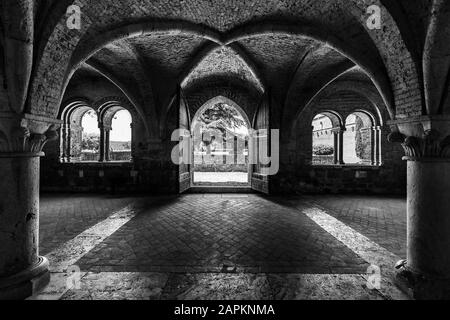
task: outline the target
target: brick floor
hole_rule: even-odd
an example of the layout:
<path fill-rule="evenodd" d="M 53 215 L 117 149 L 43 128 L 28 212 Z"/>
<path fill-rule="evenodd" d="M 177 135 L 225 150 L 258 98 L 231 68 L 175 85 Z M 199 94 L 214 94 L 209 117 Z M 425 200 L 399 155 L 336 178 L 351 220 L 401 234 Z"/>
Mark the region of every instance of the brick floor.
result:
<path fill-rule="evenodd" d="M 363 273 L 367 270 L 368 264 L 340 242 L 322 229 L 299 211 L 287 206 L 256 195 L 219 197 L 195 195 L 188 195 L 180 198 L 163 201 L 141 213 L 87 254 L 77 264 L 85 271 L 101 271 L 204 272 L 220 271 L 226 266 L 249 272 L 334 273 Z"/>
<path fill-rule="evenodd" d="M 398 255 L 403 258 L 406 258 L 406 237 L 407 233 L 406 206 L 406 199 L 397 197 L 357 196 L 331 195 L 319 195 L 306 198 L 328 210 L 327 213 L 333 216 L 386 249 Z"/>
<path fill-rule="evenodd" d="M 254 194 L 192 194 L 178 197 L 174 196 L 135 198 L 89 195 L 72 195 L 44 196 L 41 201 L 41 254 L 48 256 L 53 270 L 51 283 L 36 299 L 262 299 L 404 299 L 390 281 L 394 263 L 405 253 L 406 234 L 405 200 L 385 197 L 341 196 L 288 197 L 266 197 Z M 383 287 L 379 290 L 367 289 L 365 274 L 370 263 L 382 267 Z M 67 289 L 67 266 L 81 267 L 81 289 Z"/>
<path fill-rule="evenodd" d="M 86 229 L 109 216 L 112 212 L 121 208 L 134 201 L 135 198 L 101 195 L 64 194 L 52 195 L 48 194 L 41 197 L 40 204 L 40 254 L 44 255 L 82 232 Z"/>

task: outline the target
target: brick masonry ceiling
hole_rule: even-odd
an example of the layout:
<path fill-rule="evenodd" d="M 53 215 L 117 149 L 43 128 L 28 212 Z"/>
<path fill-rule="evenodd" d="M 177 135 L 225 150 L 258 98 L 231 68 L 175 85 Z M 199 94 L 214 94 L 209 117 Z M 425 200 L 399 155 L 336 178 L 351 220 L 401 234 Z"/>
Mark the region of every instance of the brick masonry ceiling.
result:
<path fill-rule="evenodd" d="M 349 59 L 358 64 L 382 92 L 385 103 L 392 108 L 395 102 L 400 111 L 404 102 L 400 100 L 401 90 L 416 86 L 411 82 L 415 73 L 413 59 L 406 47 L 411 44 L 403 42 L 400 31 L 391 16 L 387 15 L 382 37 L 371 35 L 365 25 L 367 4 L 363 1 L 293 1 L 139 1 L 123 0 L 94 2 L 82 1 L 53 1 L 39 2 L 36 9 L 40 18 L 38 25 L 48 35 L 39 47 L 39 55 L 46 57 L 36 66 L 35 79 L 32 83 L 30 105 L 31 112 L 55 116 L 58 110 L 57 103 L 62 100 L 57 93 L 64 92 L 73 74 L 85 61 L 104 75 L 112 77 L 125 86 L 128 91 L 153 115 L 157 115 L 170 103 L 178 84 L 183 83 L 187 86 L 213 78 L 220 78 L 222 82 L 244 82 L 246 86 L 262 91 L 270 87 L 281 100 L 287 100 L 291 88 L 300 89 L 297 80 L 306 84 L 321 81 L 319 88 L 338 75 L 330 72 L 330 68 L 345 71 L 353 66 Z M 68 30 L 65 26 L 64 10 L 70 4 L 80 5 L 83 14 L 81 30 Z M 41 81 L 48 90 L 43 93 L 37 86 Z M 390 9 L 399 9 L 394 5 L 385 5 Z M 54 77 L 45 77 L 50 71 Z"/>

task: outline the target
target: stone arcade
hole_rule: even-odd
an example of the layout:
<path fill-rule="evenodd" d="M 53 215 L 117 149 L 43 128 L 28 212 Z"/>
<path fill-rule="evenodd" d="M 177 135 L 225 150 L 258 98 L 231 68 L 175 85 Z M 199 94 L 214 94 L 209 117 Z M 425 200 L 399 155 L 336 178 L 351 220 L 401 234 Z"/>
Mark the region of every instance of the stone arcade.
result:
<path fill-rule="evenodd" d="M 417 299 L 450 298 L 450 97 L 449 93 L 450 43 L 450 1 L 320 0 L 189 1 L 81 0 L 1 0 L 0 13 L 0 299 L 24 299 L 41 292 L 72 264 L 81 265 L 84 286 L 97 282 L 94 270 L 131 271 L 159 272 L 152 294 L 165 295 L 173 283 L 177 268 L 221 273 L 210 278 L 220 289 L 222 276 L 239 288 L 254 288 L 266 299 L 264 286 L 278 285 L 283 270 L 302 278 L 309 273 L 314 281 L 354 281 L 344 274 L 361 274 L 368 265 L 380 265 L 383 276 L 380 292 L 385 298 L 398 288 Z M 264 164 L 248 165 L 249 186 L 234 188 L 229 186 L 199 187 L 192 181 L 193 166 L 171 162 L 171 133 L 180 128 L 189 134 L 194 115 L 204 106 L 216 100 L 236 105 L 253 130 L 280 130 L 279 172 L 267 176 Z M 395 206 L 374 208 L 365 203 L 360 211 L 353 203 L 346 212 L 356 216 L 351 222 L 317 205 L 323 198 L 307 197 L 289 207 L 299 195 L 344 194 L 351 199 L 355 194 L 407 196 L 406 250 L 392 253 L 387 239 L 399 230 L 378 237 L 356 224 L 367 214 L 384 215 Z M 50 221 L 40 212 L 41 192 L 126 193 L 148 201 L 158 194 L 184 195 L 164 203 L 139 204 L 116 221 L 106 215 L 97 220 L 89 220 L 104 209 L 91 209 L 103 201 L 89 201 L 84 217 L 71 203 Z M 113 233 L 102 235 L 63 262 L 57 250 L 79 242 L 84 230 L 105 231 L 100 225 L 103 220 L 112 226 Z M 117 112 L 126 110 L 131 118 L 131 145 L 119 150 L 111 137 Z M 49 227 L 60 223 L 71 212 L 75 218 L 65 230 L 74 231 L 51 249 L 42 251 Z M 88 113 L 97 117 L 98 146 L 90 153 L 83 149 L 84 118 Z M 80 7 L 80 28 L 68 28 L 69 6 Z M 101 249 L 117 239 L 117 259 L 102 260 Z M 217 212 L 201 192 L 223 192 Z M 173 233 L 192 241 L 190 247 L 182 246 Z M 145 281 L 135 274 L 139 278 L 125 278 L 136 286 Z M 158 214 L 139 214 L 146 205 Z M 245 192 L 227 201 L 226 194 L 237 191 Z M 135 241 L 134 237 L 151 237 L 152 241 Z M 168 262 L 156 269 L 155 259 Z M 197 274 L 198 284 L 208 280 Z M 405 264 L 394 265 L 399 259 L 407 259 Z M 227 271 L 245 270 L 237 276 Z M 151 233 L 143 231 L 152 221 Z M 351 247 L 356 238 L 363 244 Z M 370 250 L 375 247 L 378 255 L 374 258 Z M 100 252 L 96 259 L 88 252 Z"/>

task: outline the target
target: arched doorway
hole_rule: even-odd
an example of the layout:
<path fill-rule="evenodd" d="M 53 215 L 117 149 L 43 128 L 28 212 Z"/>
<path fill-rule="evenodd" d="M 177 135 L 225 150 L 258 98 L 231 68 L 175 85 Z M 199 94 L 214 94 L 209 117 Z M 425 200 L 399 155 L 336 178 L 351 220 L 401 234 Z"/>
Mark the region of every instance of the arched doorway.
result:
<path fill-rule="evenodd" d="M 231 100 L 225 97 L 219 96 L 207 102 L 198 110 L 193 118 L 191 129 L 193 138 L 193 152 L 192 181 L 193 185 L 202 186 L 249 186 L 250 180 L 249 147 L 249 136 L 251 128 L 250 122 L 244 110 Z"/>

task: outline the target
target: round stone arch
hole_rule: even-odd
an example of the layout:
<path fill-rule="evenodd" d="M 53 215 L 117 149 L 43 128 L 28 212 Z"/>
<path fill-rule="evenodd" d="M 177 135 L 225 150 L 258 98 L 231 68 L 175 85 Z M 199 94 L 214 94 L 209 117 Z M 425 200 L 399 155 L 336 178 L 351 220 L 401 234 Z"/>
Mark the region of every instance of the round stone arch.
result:
<path fill-rule="evenodd" d="M 307 160 L 308 163 L 315 164 L 313 152 L 314 143 L 313 124 L 315 118 L 320 115 L 324 116 L 330 120 L 331 124 L 331 128 L 324 128 L 326 136 L 329 132 L 329 136 L 333 139 L 333 159 L 326 159 L 325 162 L 327 164 L 338 164 L 339 158 L 338 154 L 339 150 L 338 144 L 341 143 L 336 140 L 337 136 L 336 132 L 343 132 L 344 128 L 344 119 L 341 114 L 337 111 L 328 109 L 323 109 L 319 110 L 316 110 L 307 117 L 305 117 L 305 121 L 308 121 L 308 123 L 303 123 L 301 131 L 301 137 L 297 143 L 298 145 L 300 141 L 303 158 Z M 319 161 L 323 165 L 323 159 Z"/>
<path fill-rule="evenodd" d="M 69 100 L 62 105 L 66 106 L 61 110 L 59 118 L 64 122 L 61 127 L 60 142 L 60 158 L 62 162 L 70 162 L 77 159 L 77 155 L 81 139 L 81 134 L 82 130 L 81 121 L 86 112 L 91 110 L 96 113 L 99 126 L 100 136 L 104 135 L 106 130 L 110 130 L 112 120 L 116 112 L 120 110 L 127 110 L 130 114 L 132 121 L 132 139 L 134 147 L 136 137 L 141 136 L 137 131 L 147 133 L 140 115 L 135 109 L 133 105 L 126 99 L 119 96 L 111 96 L 92 102 L 86 98 L 74 98 Z M 142 138 L 146 139 L 145 134 Z"/>
<path fill-rule="evenodd" d="M 384 122 L 382 116 L 378 112 L 374 105 L 366 98 L 356 93 L 354 97 L 361 101 L 362 106 L 351 106 L 344 108 L 342 106 L 338 105 L 335 110 L 341 115 L 343 122 L 342 122 L 345 127 L 345 121 L 349 115 L 356 113 L 361 114 L 366 120 L 368 126 L 370 121 L 370 126 L 382 126 Z M 340 92 L 350 92 L 348 91 L 338 91 L 329 97 L 332 98 L 339 95 Z M 321 109 L 320 102 L 317 108 L 313 108 L 314 112 Z M 345 105 L 345 103 L 342 104 Z"/>
<path fill-rule="evenodd" d="M 334 85 L 331 85 L 323 90 L 303 109 L 299 113 L 296 117 L 290 133 L 290 139 L 295 139 L 299 132 L 300 131 L 311 122 L 315 115 L 332 110 L 336 114 L 340 115 L 341 128 L 345 128 L 345 119 L 351 114 L 355 112 L 363 112 L 369 115 L 374 127 L 375 126 L 383 126 L 387 119 L 385 119 L 386 115 L 380 110 L 379 103 L 383 103 L 381 99 L 377 100 L 376 93 L 366 88 L 364 90 L 358 89 L 358 85 L 362 87 L 362 83 L 352 83 L 351 87 L 347 82 L 347 85 L 338 84 Z M 363 106 L 349 107 L 345 104 L 343 108 L 340 103 L 333 105 L 332 109 L 326 104 L 327 100 L 335 99 L 339 100 L 339 94 L 345 93 L 353 95 L 355 101 L 360 101 Z M 370 98 L 365 95 L 367 94 L 373 94 Z"/>
<path fill-rule="evenodd" d="M 35 104 L 39 101 L 46 99 L 41 91 L 48 86 L 52 88 L 59 87 L 59 90 L 52 90 L 52 106 L 55 108 L 62 98 L 66 88 L 72 77 L 81 65 L 104 46 L 117 40 L 143 35 L 154 34 L 181 35 L 179 34 L 195 35 L 211 41 L 220 44 L 220 33 L 211 30 L 189 22 L 157 21 L 130 23 L 121 27 L 116 27 L 91 37 L 85 28 L 76 34 L 71 33 L 66 35 L 61 39 L 62 34 L 58 28 L 58 24 L 63 24 L 63 30 L 69 29 L 65 27 L 66 21 L 65 17 L 61 17 L 60 21 L 55 28 L 54 32 L 50 36 L 43 50 L 43 58 L 46 52 L 52 56 L 61 58 L 57 61 L 53 61 L 57 67 L 56 71 L 52 63 L 54 77 L 50 80 L 46 76 L 51 66 L 45 64 L 44 62 L 51 59 L 42 59 L 31 87 L 31 92 L 32 100 L 30 107 L 30 113 L 43 114 L 47 116 L 55 115 L 55 110 L 49 109 L 43 109 L 35 110 Z M 153 119 L 157 119 L 155 107 L 155 102 L 151 100 L 151 108 L 150 113 Z M 63 38 L 65 40 L 70 39 L 70 45 L 64 50 L 62 50 L 60 44 Z M 73 1 L 73 3 L 82 7 L 90 7 L 82 0 Z M 60 53 L 57 55 L 51 55 L 55 50 Z M 53 96 L 58 92 L 60 92 L 59 96 Z M 40 81 L 45 82 L 45 84 L 39 83 Z M 87 24 L 84 20 L 83 26 Z M 90 36 L 84 37 L 87 33 Z"/>
<path fill-rule="evenodd" d="M 99 110 L 100 120 L 104 127 L 112 128 L 112 122 L 117 112 L 122 111 L 124 110 L 129 112 L 130 115 L 132 120 L 131 121 L 133 125 L 133 119 L 135 118 L 130 111 L 122 106 L 122 105 L 107 103 L 103 109 Z"/>
<path fill-rule="evenodd" d="M 83 108 L 92 108 L 92 103 L 89 99 L 85 98 L 74 98 L 67 101 L 62 104 L 64 106 L 61 110 L 60 114 L 57 118 L 63 121 L 63 125 L 67 125 L 70 124 L 71 119 L 73 115 L 78 109 Z"/>
<path fill-rule="evenodd" d="M 122 109 L 127 110 L 130 114 L 132 119 L 132 123 L 137 123 L 139 119 L 142 121 L 144 120 L 140 118 L 140 113 L 138 113 L 132 104 L 122 97 L 115 96 L 113 97 L 106 97 L 101 99 L 97 101 L 93 104 L 93 108 L 98 111 L 99 117 L 99 121 L 106 125 L 110 125 L 115 113 Z"/>
<path fill-rule="evenodd" d="M 355 149 L 358 144 L 358 148 L 362 154 L 366 155 L 361 157 L 362 162 L 367 165 L 376 165 L 381 164 L 381 139 L 379 127 L 376 123 L 376 117 L 370 111 L 362 109 L 354 109 L 346 113 L 343 136 L 345 150 L 341 150 L 343 162 L 351 164 L 346 158 L 349 152 L 349 148 L 345 148 L 345 142 L 348 134 L 354 134 Z M 348 131 L 348 120 L 352 115 L 357 117 L 362 122 L 362 126 L 358 128 L 358 122 L 356 121 L 354 130 L 356 133 Z M 360 142 L 356 142 L 357 138 Z M 349 154 L 352 154 L 351 150 Z"/>
<path fill-rule="evenodd" d="M 331 101 L 338 100 L 341 98 L 340 94 L 351 94 L 353 99 L 352 103 L 360 102 L 362 105 L 354 106 L 349 105 L 345 102 L 338 101 L 339 104 L 334 104 L 333 111 L 340 115 L 341 123 L 341 127 L 345 130 L 346 119 L 352 114 L 360 114 L 366 127 L 380 127 L 385 122 L 381 113 L 376 104 L 372 103 L 373 102 L 356 89 L 356 91 L 346 87 L 330 87 L 329 90 L 325 90 L 307 107 L 313 114 L 324 113 L 321 111 L 328 111 L 329 108 L 327 104 Z"/>
<path fill-rule="evenodd" d="M 63 85 L 63 89 L 66 87 L 72 76 L 79 66 L 87 60 L 104 46 L 112 42 L 119 40 L 153 33 L 172 34 L 177 35 L 184 34 L 195 35 L 203 38 L 220 45 L 230 46 L 241 40 L 273 33 L 291 35 L 301 35 L 328 45 L 360 66 L 370 77 L 381 93 L 387 105 L 393 106 L 395 98 L 390 85 L 390 80 L 387 74 L 381 58 L 374 43 L 369 43 L 373 48 L 372 52 L 376 52 L 376 59 L 366 59 L 365 55 L 343 40 L 321 28 L 320 25 L 308 25 L 288 24 L 279 22 L 261 23 L 254 23 L 232 31 L 223 36 L 213 30 L 183 21 L 177 22 L 151 21 L 141 23 L 131 24 L 102 33 L 101 37 L 89 37 L 86 39 L 82 39 L 82 45 L 76 47 L 71 58 L 67 72 L 64 76 Z M 250 69 L 255 70 L 248 63 L 248 59 L 240 52 L 236 52 L 242 60 L 246 62 Z M 368 35 L 363 33 L 359 38 L 371 39 Z"/>
<path fill-rule="evenodd" d="M 85 114 L 90 111 L 95 112 L 99 120 L 97 111 L 93 108 L 92 103 L 88 100 L 84 98 L 72 99 L 63 104 L 65 107 L 61 110 L 60 118 L 63 122 L 60 131 L 60 162 L 71 162 L 79 159 L 81 153 L 82 131 L 83 131 L 82 124 L 82 120 Z"/>
<path fill-rule="evenodd" d="M 365 102 L 370 106 L 369 110 L 374 116 L 374 124 L 378 126 L 382 126 L 389 120 L 395 120 L 395 113 L 387 106 L 385 104 L 379 92 L 372 83 L 369 82 L 337 80 L 327 85 L 323 88 L 315 95 L 309 101 L 304 108 L 298 110 L 289 122 L 285 122 L 284 126 L 287 131 L 287 136 L 290 139 L 294 138 L 297 133 L 300 119 L 305 113 L 309 114 L 311 108 L 318 108 L 320 105 L 320 100 L 325 97 L 345 91 L 352 92 L 356 95 L 360 96 L 361 101 Z"/>
<path fill-rule="evenodd" d="M 149 138 L 145 125 L 145 121 L 136 109 L 134 105 L 129 102 L 128 99 L 118 96 L 113 96 L 111 97 L 106 97 L 95 102 L 94 105 L 99 115 L 99 122 L 102 130 L 104 130 L 105 151 L 104 153 L 105 161 L 109 161 L 109 136 L 112 129 L 112 121 L 116 113 L 122 110 L 128 111 L 131 117 L 131 135 L 132 155 L 132 159 L 136 159 L 137 145 L 144 145 Z"/>
<path fill-rule="evenodd" d="M 320 99 L 322 97 L 330 96 L 334 94 L 338 94 L 341 92 L 351 92 L 360 97 L 361 101 L 366 103 L 371 107 L 367 110 L 371 113 L 374 120 L 374 125 L 382 126 L 386 121 L 395 119 L 395 115 L 385 104 L 379 93 L 371 83 L 364 83 L 356 81 L 336 81 L 325 88 L 310 102 L 314 104 L 314 100 Z"/>
<path fill-rule="evenodd" d="M 290 139 L 291 146 L 289 150 L 301 150 L 299 158 L 299 161 L 309 161 L 312 150 L 310 143 L 312 135 L 311 126 L 312 122 L 316 115 L 321 114 L 326 115 L 332 122 L 333 128 L 339 136 L 342 141 L 337 143 L 341 145 L 346 126 L 346 120 L 349 115 L 356 113 L 360 115 L 363 119 L 365 128 L 372 130 L 376 139 L 373 145 L 378 147 L 374 151 L 375 164 L 381 163 L 381 157 L 383 149 L 379 147 L 385 145 L 381 143 L 383 131 L 380 128 L 385 121 L 382 116 L 382 113 L 378 112 L 377 106 L 359 90 L 350 90 L 348 86 L 337 85 L 331 85 L 320 92 L 299 114 L 292 128 Z M 351 95 L 355 105 L 348 105 L 346 101 L 340 101 L 342 93 Z M 339 147 L 339 158 L 334 160 L 341 164 L 342 158 L 342 148 Z"/>
<path fill-rule="evenodd" d="M 344 120 L 344 124 L 345 126 L 346 120 L 349 116 L 354 115 L 358 116 L 362 121 L 364 126 L 364 128 L 371 128 L 375 126 L 377 126 L 377 119 L 370 111 L 362 109 L 354 109 L 353 111 L 347 112 L 345 117 Z"/>
<path fill-rule="evenodd" d="M 31 113 L 51 116 L 59 106 L 60 97 L 64 90 L 64 85 L 72 71 L 79 64 L 71 57 L 89 57 L 96 49 L 106 33 L 104 28 L 110 28 L 111 39 L 142 34 L 144 32 L 153 32 L 164 29 L 176 34 L 184 32 L 190 27 L 195 32 L 204 38 L 222 45 L 236 42 L 235 32 L 224 32 L 223 37 L 219 32 L 215 31 L 213 26 L 200 29 L 196 23 L 196 19 L 191 18 L 192 22 L 180 12 L 179 21 L 164 22 L 166 27 L 155 27 L 155 22 L 151 22 L 145 27 L 138 26 L 121 12 L 119 7 L 110 6 L 112 8 L 97 7 L 97 4 L 90 4 L 85 0 L 78 0 L 71 2 L 83 8 L 84 12 L 90 17 L 95 15 L 97 19 L 85 19 L 82 30 L 75 34 L 65 27 L 66 20 L 63 14 L 59 13 L 60 19 L 53 32 L 49 36 L 38 55 L 48 59 L 41 59 L 35 68 L 36 72 L 30 89 L 29 108 Z M 373 47 L 389 60 L 385 64 L 394 88 L 392 96 L 399 96 L 405 91 L 417 91 L 415 85 L 404 85 L 404 67 L 413 68 L 414 64 L 401 35 L 401 31 L 387 8 L 380 1 L 375 2 L 383 9 L 384 17 L 383 23 L 391 30 L 387 41 L 381 36 L 375 35 L 365 28 L 365 10 L 367 6 L 366 1 L 360 0 L 351 1 L 335 0 L 333 5 L 319 1 L 313 6 L 306 7 L 299 3 L 286 7 L 283 14 L 290 17 L 298 27 L 300 21 L 306 20 L 310 21 L 317 20 L 325 29 L 333 30 L 333 23 L 339 20 L 343 28 L 337 29 L 333 38 L 328 32 L 322 32 L 322 41 L 331 44 L 349 29 L 350 22 L 357 26 L 357 33 L 350 36 L 354 41 L 355 45 L 347 49 L 356 53 L 357 59 L 364 57 L 364 52 L 358 52 L 358 48 L 363 51 L 369 48 L 363 44 L 355 48 L 357 42 L 365 41 L 371 43 Z M 420 93 L 414 92 L 410 101 L 401 102 L 401 104 L 410 107 Z M 417 82 L 418 78 L 415 70 L 408 70 L 411 79 Z M 265 30 L 274 30 L 274 22 L 268 21 Z M 123 24 L 123 20 L 128 20 L 129 24 L 119 30 L 112 29 Z M 62 39 L 70 39 L 68 44 L 65 48 L 61 48 Z M 135 15 L 137 22 L 145 18 L 136 11 Z M 292 24 L 283 28 L 287 30 L 297 27 Z M 271 12 L 270 7 L 264 9 L 269 17 Z M 52 79 L 47 79 L 52 67 Z M 308 32 L 308 28 L 303 25 L 303 32 Z M 81 54 L 72 54 L 80 48 Z M 54 21 L 59 18 L 50 17 L 49 21 Z M 397 67 L 401 61 L 402 71 Z M 107 16 L 110 23 L 104 23 Z M 338 13 L 345 13 L 344 17 Z M 99 6 L 104 5 L 99 1 Z M 243 22 L 242 25 L 249 25 Z M 345 46 L 342 51 L 346 50 Z"/>
<path fill-rule="evenodd" d="M 98 118 L 98 114 L 95 109 L 94 109 L 90 106 L 80 106 L 76 108 L 71 111 L 69 117 L 70 124 L 71 126 L 75 125 L 77 126 L 81 126 L 82 120 L 84 116 L 88 111 L 92 111 L 96 113 L 96 114 Z"/>
<path fill-rule="evenodd" d="M 317 115 L 321 114 L 329 118 L 332 124 L 333 128 L 343 128 L 344 124 L 344 119 L 339 112 L 333 110 L 329 110 L 325 109 L 323 110 L 318 110 L 315 112 L 311 114 L 313 115 L 308 118 L 310 118 L 309 123 L 312 123 L 314 119 Z"/>

